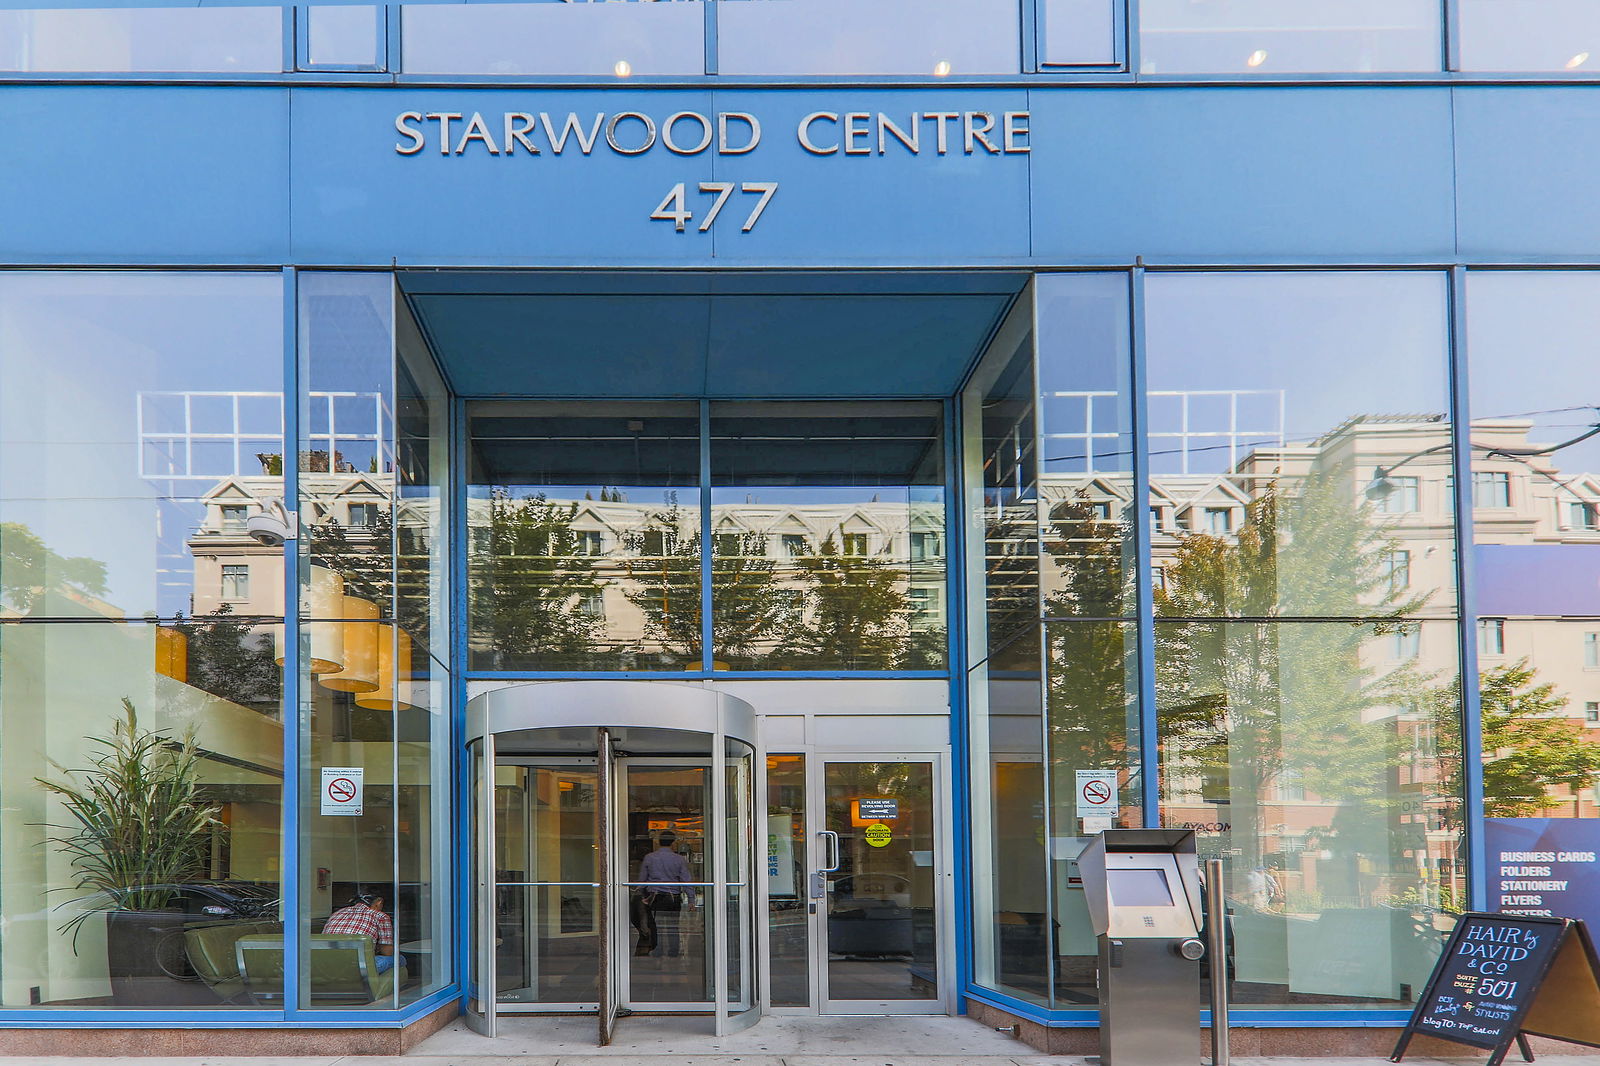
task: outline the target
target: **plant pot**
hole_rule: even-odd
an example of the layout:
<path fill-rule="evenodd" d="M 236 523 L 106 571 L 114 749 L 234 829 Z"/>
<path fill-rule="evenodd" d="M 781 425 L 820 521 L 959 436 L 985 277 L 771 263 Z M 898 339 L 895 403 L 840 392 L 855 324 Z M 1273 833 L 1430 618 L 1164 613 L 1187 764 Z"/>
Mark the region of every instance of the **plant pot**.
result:
<path fill-rule="evenodd" d="M 107 945 L 108 969 L 114 1005 L 121 1007 L 154 1007 L 213 1005 L 219 1002 L 218 998 L 200 979 L 189 962 L 184 939 L 184 926 L 194 918 L 176 910 L 158 911 L 112 911 L 107 913 Z"/>

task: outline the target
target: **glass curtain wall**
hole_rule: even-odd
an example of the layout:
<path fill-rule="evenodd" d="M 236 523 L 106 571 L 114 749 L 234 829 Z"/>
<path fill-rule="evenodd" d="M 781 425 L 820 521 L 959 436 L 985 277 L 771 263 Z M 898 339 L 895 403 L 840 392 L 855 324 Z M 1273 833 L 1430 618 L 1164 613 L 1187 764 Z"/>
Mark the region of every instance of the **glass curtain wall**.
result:
<path fill-rule="evenodd" d="M 1476 650 L 1482 737 L 1488 909 L 1597 918 L 1588 854 L 1600 852 L 1600 472 L 1600 406 L 1588 353 L 1600 290 L 1600 274 L 1584 271 L 1470 271 L 1466 279 L 1471 425 L 1471 552 L 1476 591 Z M 1463 772 L 1458 748 L 1440 752 L 1453 779 Z"/>
<path fill-rule="evenodd" d="M 449 547 L 445 514 L 448 435 L 448 398 L 430 356 L 387 274 L 304 273 L 299 284 L 303 395 L 299 449 L 302 774 L 300 1007 L 403 1006 L 451 982 L 448 787 L 451 777 L 447 625 Z M 268 986 L 282 967 L 282 941 L 245 952 L 246 979 Z"/>
<path fill-rule="evenodd" d="M 1146 281 L 1147 404 L 1162 824 L 1195 827 L 1202 856 L 1224 859 L 1235 940 L 1233 999 L 1238 1003 L 1406 1005 L 1425 980 L 1458 905 L 1464 873 L 1460 794 L 1438 757 L 1460 739 L 1446 276 L 1437 272 L 1152 273 Z"/>
<path fill-rule="evenodd" d="M 700 670 L 702 661 L 700 466 L 699 408 L 697 403 L 566 403 L 535 401 L 479 401 L 468 406 L 469 461 L 468 484 L 470 667 L 476 670 L 607 671 Z"/>
<path fill-rule="evenodd" d="M 974 824 L 983 828 L 974 891 L 975 976 L 981 984 L 1056 1009 L 1095 1003 L 1093 941 L 1070 864 L 1090 834 L 1115 825 L 1159 824 L 1195 830 L 1203 856 L 1223 858 L 1234 921 L 1233 995 L 1236 1005 L 1399 1006 L 1411 1002 L 1465 899 L 1465 862 L 1447 276 L 1439 272 L 1151 272 L 1144 278 L 1145 393 L 1140 399 L 1147 494 L 1135 494 L 1129 277 L 1122 273 L 1036 276 L 1031 301 L 1002 328 L 963 397 L 967 516 Z M 1566 411 L 1551 423 L 1498 424 L 1473 477 L 1478 509 L 1531 536 L 1532 511 L 1581 529 L 1591 513 L 1555 488 L 1530 492 L 1528 464 L 1549 461 L 1515 453 L 1535 424 L 1555 444 L 1559 425 L 1577 435 L 1592 419 Z M 1138 630 L 1150 632 L 1161 811 L 1141 811 Z M 1582 810 L 1593 772 L 1581 768 L 1538 793 L 1540 803 Z M 1549 331 L 1553 312 L 1512 291 L 1503 308 L 1547 323 L 1549 352 L 1578 345 Z M 1117 786 L 1112 810 L 1085 811 L 1082 788 L 1102 773 Z M 1543 589 L 1593 587 L 1576 553 Z M 1480 648 L 1515 640 L 1512 621 L 1480 627 Z M 1526 394 L 1511 414 L 1568 406 Z M 1141 606 L 1139 566 L 1147 567 L 1149 600 Z M 1570 497 L 1584 476 L 1559 479 Z M 1524 499 L 1531 517 L 1510 525 Z M 1523 334 L 1506 324 L 1503 344 Z"/>
<path fill-rule="evenodd" d="M 284 363 L 280 274 L 50 271 L 0 273 L 0 734 L 0 1007 L 214 1009 L 256 1006 L 234 963 L 233 945 L 245 934 L 281 935 L 281 843 L 285 751 L 281 668 L 273 650 L 284 607 L 284 550 L 256 544 L 244 524 L 282 494 Z"/>
<path fill-rule="evenodd" d="M 470 662 L 477 671 L 635 672 L 851 670 L 942 670 L 945 664 L 946 604 L 942 405 L 937 403 L 710 404 L 708 441 L 702 441 L 699 403 L 483 401 L 469 405 L 469 568 Z M 702 485 L 701 448 L 709 448 L 709 494 Z M 701 545 L 709 528 L 712 551 L 706 560 Z"/>
<path fill-rule="evenodd" d="M 1268 74 L 1426 72 L 1442 69 L 1442 5 L 1435 0 L 1304 0 L 1290 5 L 1270 0 L 1138 0 L 1141 74 L 1253 73 Z"/>
<path fill-rule="evenodd" d="M 216 73 L 278 73 L 284 70 L 284 8 L 280 6 L 203 6 L 137 7 L 111 4 L 103 0 L 87 0 L 80 8 L 54 7 L 0 11 L 0 71 L 34 73 L 157 72 L 167 74 Z"/>
<path fill-rule="evenodd" d="M 1075 865 L 1079 851 L 1103 828 L 1141 825 L 1133 525 L 1139 512 L 1132 479 L 1128 277 L 1111 273 L 1036 276 L 1030 302 L 1013 313 L 964 397 L 969 488 L 968 543 L 985 546 L 969 560 L 969 582 L 985 590 L 969 653 L 980 661 L 971 678 L 976 773 L 988 781 L 986 823 L 993 834 L 992 863 L 978 894 L 979 974 L 1011 993 L 1056 1008 L 1096 1004 L 1095 942 Z M 1116 799 L 1097 810 L 1080 810 L 1079 789 L 1089 779 L 1110 785 Z"/>
<path fill-rule="evenodd" d="M 946 665 L 943 405 L 930 403 L 804 403 L 712 404 L 710 426 L 712 639 L 717 668 L 743 670 L 941 670 Z"/>

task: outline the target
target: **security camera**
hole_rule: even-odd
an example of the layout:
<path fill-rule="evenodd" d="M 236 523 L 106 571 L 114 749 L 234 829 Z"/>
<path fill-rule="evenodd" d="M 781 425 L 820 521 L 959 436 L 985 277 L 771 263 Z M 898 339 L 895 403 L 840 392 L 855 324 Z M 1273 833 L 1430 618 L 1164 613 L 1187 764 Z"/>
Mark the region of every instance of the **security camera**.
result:
<path fill-rule="evenodd" d="M 248 517 L 245 531 L 257 543 L 270 547 L 280 547 L 295 536 L 296 514 L 286 511 L 281 500 L 274 499 L 267 502 L 262 513 Z"/>

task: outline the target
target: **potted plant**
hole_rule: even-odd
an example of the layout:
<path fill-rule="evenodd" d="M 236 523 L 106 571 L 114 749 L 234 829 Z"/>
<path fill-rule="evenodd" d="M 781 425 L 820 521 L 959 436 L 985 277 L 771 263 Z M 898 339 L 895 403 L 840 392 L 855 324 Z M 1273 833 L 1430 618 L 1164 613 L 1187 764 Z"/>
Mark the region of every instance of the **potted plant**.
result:
<path fill-rule="evenodd" d="M 106 913 L 108 969 L 115 1004 L 122 1006 L 162 1006 L 215 1000 L 197 980 L 184 952 L 184 924 L 194 919 L 172 905 L 180 887 L 202 872 L 219 810 L 199 798 L 198 768 L 200 755 L 192 727 L 180 740 L 140 727 L 133 703 L 123 698 L 123 715 L 115 720 L 110 738 L 91 738 L 97 749 L 87 769 L 69 770 L 52 762 L 61 780 L 35 778 L 42 787 L 60 800 L 70 820 L 48 839 L 70 857 L 81 909 L 61 927 L 76 939 L 83 922 L 98 913 Z"/>

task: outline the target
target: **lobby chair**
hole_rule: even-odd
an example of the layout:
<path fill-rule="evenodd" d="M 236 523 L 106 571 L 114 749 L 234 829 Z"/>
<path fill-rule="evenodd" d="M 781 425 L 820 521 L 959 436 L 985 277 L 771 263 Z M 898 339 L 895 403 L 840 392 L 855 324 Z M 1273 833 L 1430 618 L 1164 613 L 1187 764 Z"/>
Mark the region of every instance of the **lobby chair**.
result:
<path fill-rule="evenodd" d="M 246 922 L 226 920 L 192 923 L 186 925 L 184 934 L 185 950 L 190 964 L 203 983 L 225 1004 L 247 1001 L 246 988 L 236 949 L 237 941 L 244 936 L 278 933 L 281 937 L 281 923 L 268 921 Z"/>
<path fill-rule="evenodd" d="M 308 937 L 310 998 L 313 1003 L 367 1004 L 390 997 L 407 976 L 405 965 L 398 964 L 385 973 L 377 973 L 375 946 L 370 937 L 359 935 L 313 934 Z M 250 998 L 259 1005 L 281 1004 L 283 999 L 284 951 L 282 934 L 258 934 L 240 937 L 235 946 L 239 969 Z"/>

